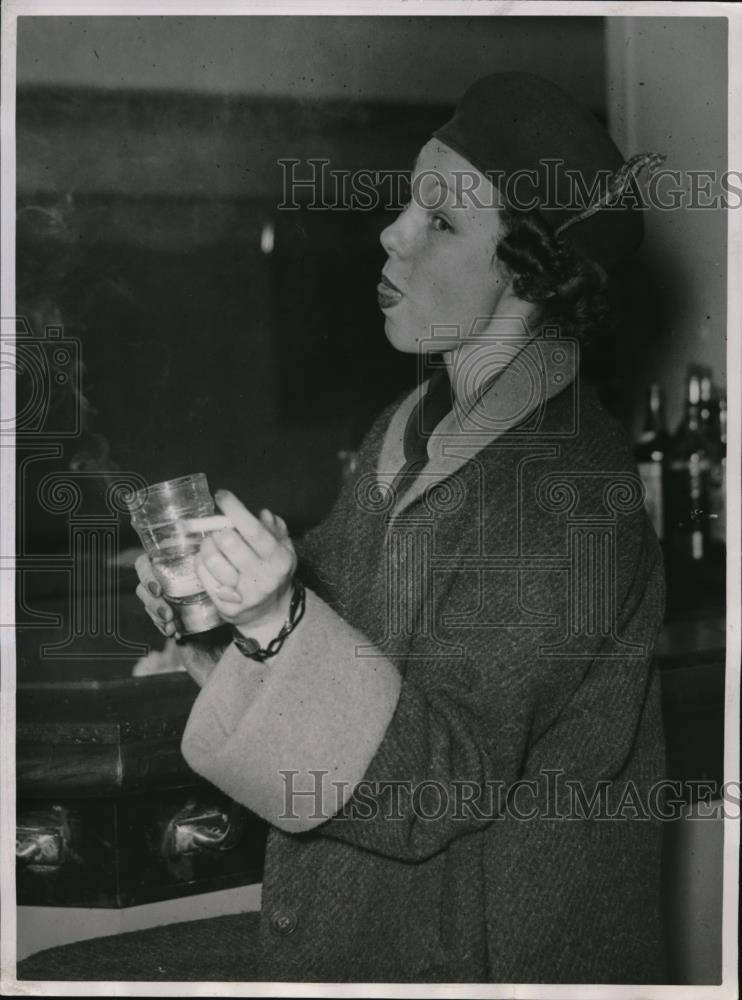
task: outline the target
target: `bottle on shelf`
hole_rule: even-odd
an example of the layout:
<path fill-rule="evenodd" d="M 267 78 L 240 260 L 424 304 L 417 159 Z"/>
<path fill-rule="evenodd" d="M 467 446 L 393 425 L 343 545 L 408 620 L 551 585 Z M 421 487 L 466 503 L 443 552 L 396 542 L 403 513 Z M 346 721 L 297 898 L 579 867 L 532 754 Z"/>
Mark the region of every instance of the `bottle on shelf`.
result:
<path fill-rule="evenodd" d="M 670 444 L 667 483 L 668 516 L 666 522 L 667 551 L 671 561 L 682 566 L 694 565 L 698 566 L 707 560 L 709 536 L 709 477 L 713 446 L 702 429 L 701 382 L 702 375 L 694 365 L 688 369 L 686 388 L 685 415 Z"/>
<path fill-rule="evenodd" d="M 726 398 L 722 397 L 718 399 L 718 438 L 711 463 L 709 489 L 709 530 L 710 540 L 713 546 L 718 549 L 723 549 L 726 542 L 726 461 L 727 439 L 727 409 Z"/>
<path fill-rule="evenodd" d="M 712 370 L 705 366 L 699 366 L 697 370 L 699 375 L 699 389 L 700 395 L 699 412 L 700 430 L 713 446 L 717 444 L 719 437 L 719 406 L 714 394 Z"/>
<path fill-rule="evenodd" d="M 635 459 L 638 471 L 645 487 L 645 506 L 658 538 L 663 541 L 665 534 L 666 506 L 665 495 L 665 476 L 670 440 L 665 424 L 663 395 L 660 386 L 654 383 L 648 387 L 645 412 L 644 427 L 635 448 Z"/>

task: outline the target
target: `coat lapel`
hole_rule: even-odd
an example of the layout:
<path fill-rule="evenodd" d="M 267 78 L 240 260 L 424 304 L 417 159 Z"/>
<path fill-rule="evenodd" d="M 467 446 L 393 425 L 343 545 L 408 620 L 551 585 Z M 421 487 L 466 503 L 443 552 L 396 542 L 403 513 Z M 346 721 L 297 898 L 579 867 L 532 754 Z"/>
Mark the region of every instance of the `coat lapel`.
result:
<path fill-rule="evenodd" d="M 512 365 L 507 366 L 474 402 L 465 406 L 458 404 L 439 423 L 428 441 L 428 463 L 407 489 L 398 489 L 390 517 L 390 524 L 436 483 L 452 475 L 481 450 L 513 428 L 534 421 L 541 422 L 549 400 L 564 391 L 574 380 L 574 374 L 554 378 L 554 370 L 548 364 L 543 367 L 543 384 L 529 393 L 522 393 L 521 377 Z M 404 399 L 390 421 L 381 449 L 376 472 L 377 482 L 389 488 L 405 460 L 403 445 L 404 432 L 410 416 L 427 389 L 430 380 L 426 380 Z"/>

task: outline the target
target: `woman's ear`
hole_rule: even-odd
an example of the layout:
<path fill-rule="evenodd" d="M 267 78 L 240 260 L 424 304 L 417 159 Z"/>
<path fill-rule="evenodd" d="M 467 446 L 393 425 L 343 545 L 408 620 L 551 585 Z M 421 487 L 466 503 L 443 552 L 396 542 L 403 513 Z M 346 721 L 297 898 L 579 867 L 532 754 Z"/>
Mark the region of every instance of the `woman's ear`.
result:
<path fill-rule="evenodd" d="M 525 324 L 526 330 L 534 337 L 536 332 L 535 325 L 538 312 L 538 306 L 519 297 L 514 288 L 514 277 L 507 273 L 502 279 L 500 285 L 500 292 L 492 318 L 493 324 L 501 328 L 508 320 L 512 320 L 514 331 Z"/>

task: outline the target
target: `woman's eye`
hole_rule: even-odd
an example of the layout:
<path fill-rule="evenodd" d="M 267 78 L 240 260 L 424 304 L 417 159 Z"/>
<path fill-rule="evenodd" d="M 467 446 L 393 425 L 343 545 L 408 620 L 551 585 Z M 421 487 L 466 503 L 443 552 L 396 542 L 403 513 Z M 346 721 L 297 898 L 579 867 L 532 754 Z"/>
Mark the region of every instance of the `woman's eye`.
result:
<path fill-rule="evenodd" d="M 432 224 L 434 229 L 439 232 L 453 231 L 453 228 L 445 217 L 438 215 L 433 216 Z"/>

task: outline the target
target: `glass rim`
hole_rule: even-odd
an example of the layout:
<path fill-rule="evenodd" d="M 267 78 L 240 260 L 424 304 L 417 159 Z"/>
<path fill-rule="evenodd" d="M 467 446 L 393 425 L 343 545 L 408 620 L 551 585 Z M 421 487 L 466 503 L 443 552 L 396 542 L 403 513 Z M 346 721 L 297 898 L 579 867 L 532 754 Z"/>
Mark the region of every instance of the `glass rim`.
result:
<path fill-rule="evenodd" d="M 181 485 L 187 482 L 194 482 L 202 480 L 208 489 L 208 481 L 205 473 L 200 472 L 182 476 L 156 483 L 138 490 L 132 494 L 131 499 L 127 499 L 126 503 L 130 510 L 140 509 L 147 499 L 160 493 L 166 493 L 173 492 Z"/>

